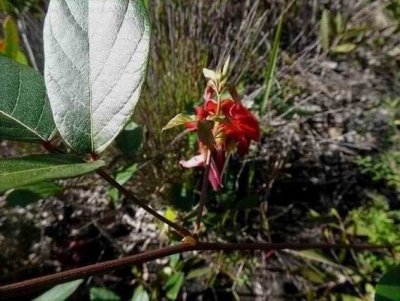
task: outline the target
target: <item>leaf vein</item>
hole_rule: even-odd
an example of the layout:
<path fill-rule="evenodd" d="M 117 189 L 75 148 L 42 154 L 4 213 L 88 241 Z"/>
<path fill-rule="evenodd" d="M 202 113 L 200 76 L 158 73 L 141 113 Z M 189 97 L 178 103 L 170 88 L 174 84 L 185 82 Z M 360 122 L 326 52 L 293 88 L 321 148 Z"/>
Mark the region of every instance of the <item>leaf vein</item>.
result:
<path fill-rule="evenodd" d="M 10 115 L 12 116 L 17 108 L 20 98 L 21 92 L 21 88 L 22 84 L 21 79 L 21 68 L 19 68 L 18 79 L 19 82 L 18 87 L 18 92 L 16 101 L 13 109 Z"/>
<path fill-rule="evenodd" d="M 48 140 L 47 139 L 43 137 L 33 129 L 27 125 L 14 118 L 14 117 L 3 111 L 0 111 L 0 114 L 3 114 L 5 117 L 10 119 L 19 124 L 30 131 L 31 132 L 38 137 L 44 141 Z"/>
<path fill-rule="evenodd" d="M 78 25 L 78 26 L 81 30 L 82 31 L 86 33 L 87 33 L 87 30 L 84 29 L 77 20 L 77 19 L 73 13 L 72 12 L 68 4 L 68 1 L 64 1 L 65 5 L 69 15 L 71 15 L 72 18 L 75 24 Z"/>
<path fill-rule="evenodd" d="M 124 75 L 127 68 L 128 68 L 132 61 L 135 56 L 134 55 L 142 40 L 144 36 L 144 32 L 141 36 L 139 41 L 135 48 L 132 52 L 132 55 L 129 61 L 124 68 L 123 72 L 121 72 L 121 73 L 116 81 L 116 83 L 118 83 L 123 75 Z M 117 85 L 118 84 L 114 84 L 111 88 L 105 95 L 93 111 L 93 114 L 98 110 L 104 101 L 106 97 L 108 97 L 113 91 Z M 134 90 L 135 91 L 138 85 L 137 84 Z M 140 70 L 142 67 L 141 65 L 141 67 Z"/>
<path fill-rule="evenodd" d="M 61 51 L 61 52 L 69 61 L 72 65 L 73 68 L 80 74 L 83 79 L 84 77 L 84 76 L 80 69 L 76 66 L 72 59 L 70 58 L 62 47 L 58 40 L 55 36 L 52 28 L 51 21 L 50 24 L 50 28 L 51 36 L 58 46 L 58 47 Z"/>
<path fill-rule="evenodd" d="M 41 111 L 39 118 L 35 127 L 34 130 L 38 130 L 37 129 L 39 126 L 41 121 L 44 114 L 46 102 L 47 98 L 44 98 L 44 100 Z"/>
<path fill-rule="evenodd" d="M 129 6 L 129 1 L 127 1 L 127 3 L 122 21 L 119 27 L 116 35 L 114 35 L 114 39 L 111 46 L 106 58 L 103 63 L 101 68 L 97 74 L 95 80 L 94 78 L 93 83 L 97 81 L 98 77 L 99 77 L 108 61 L 110 55 L 113 49 L 118 38 L 122 27 L 126 19 L 127 14 Z"/>

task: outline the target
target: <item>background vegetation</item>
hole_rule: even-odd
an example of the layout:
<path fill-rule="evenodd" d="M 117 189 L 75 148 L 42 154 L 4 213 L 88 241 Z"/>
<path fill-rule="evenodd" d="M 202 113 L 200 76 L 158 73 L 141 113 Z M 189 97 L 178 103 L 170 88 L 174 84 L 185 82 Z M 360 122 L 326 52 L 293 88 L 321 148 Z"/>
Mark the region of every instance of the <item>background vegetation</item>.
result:
<path fill-rule="evenodd" d="M 202 67 L 215 67 L 230 54 L 232 59 L 231 81 L 239 86 L 243 101 L 259 118 L 263 132 L 262 140 L 245 159 L 232 157 L 222 193 L 209 195 L 202 236 L 219 241 L 317 242 L 344 242 L 395 243 L 399 241 L 400 223 L 400 151 L 399 147 L 400 101 L 400 1 L 368 0 L 335 1 L 213 0 L 184 1 L 174 0 L 147 0 L 153 27 L 152 51 L 146 88 L 132 124 L 122 134 L 113 148 L 104 155 L 115 177 L 165 215 L 191 226 L 196 218 L 193 209 L 198 201 L 201 176 L 200 170 L 184 170 L 177 162 L 196 152 L 196 143 L 191 136 L 177 130 L 161 134 L 161 129 L 172 116 L 183 111 L 191 112 L 201 101 L 204 84 Z M 110 274 L 86 279 L 70 300 L 143 300 L 139 298 L 178 300 L 359 300 L 372 300 L 376 283 L 383 273 L 399 261 L 399 249 L 389 252 L 313 251 L 301 252 L 285 251 L 249 254 L 237 253 L 207 253 L 171 257 Z M 96 177 L 59 182 L 43 187 L 12 191 L 0 198 L 0 283 L 6 283 L 130 254 L 166 244 L 178 238 Z M 4 41 L 13 37 L 15 59 L 42 70 L 43 62 L 41 35 L 46 0 L 8 1 L 0 2 Z M 2 141 L 0 145 L 2 157 L 32 152 L 32 145 Z M 280 17 L 283 16 L 279 47 L 272 51 Z M 12 33 L 13 28 L 7 16 L 11 16 L 18 34 Z"/>

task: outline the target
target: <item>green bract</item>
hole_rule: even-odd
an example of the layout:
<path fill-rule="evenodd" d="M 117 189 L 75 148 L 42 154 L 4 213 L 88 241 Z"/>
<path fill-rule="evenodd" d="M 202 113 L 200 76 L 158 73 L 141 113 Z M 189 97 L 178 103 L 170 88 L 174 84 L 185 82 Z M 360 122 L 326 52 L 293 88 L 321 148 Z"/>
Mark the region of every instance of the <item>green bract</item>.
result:
<path fill-rule="evenodd" d="M 100 1 L 79 0 L 51 0 L 45 22 L 44 32 L 45 56 L 45 80 L 56 125 L 65 142 L 76 151 L 82 153 L 98 153 L 104 150 L 113 140 L 129 121 L 139 98 L 147 67 L 150 36 L 150 27 L 146 9 L 141 0 Z"/>

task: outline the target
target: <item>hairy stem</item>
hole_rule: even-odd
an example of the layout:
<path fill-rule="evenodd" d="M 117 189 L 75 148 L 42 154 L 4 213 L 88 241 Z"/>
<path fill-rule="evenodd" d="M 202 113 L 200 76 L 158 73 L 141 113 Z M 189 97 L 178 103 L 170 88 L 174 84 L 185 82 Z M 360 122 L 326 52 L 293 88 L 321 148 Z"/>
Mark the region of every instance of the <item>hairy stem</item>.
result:
<path fill-rule="evenodd" d="M 117 259 L 90 265 L 36 278 L 0 287 L 0 300 L 4 300 L 35 292 L 57 284 L 63 283 L 82 278 L 105 273 L 133 265 L 140 264 L 170 255 L 192 251 L 223 251 L 227 252 L 234 251 L 261 251 L 282 250 L 286 249 L 295 250 L 320 249 L 325 250 L 332 249 L 365 250 L 394 249 L 393 245 L 348 244 L 306 243 L 244 243 L 217 243 L 197 242 L 196 244 L 182 243 L 174 246 L 170 246 L 155 250 L 149 250 L 142 253 Z"/>

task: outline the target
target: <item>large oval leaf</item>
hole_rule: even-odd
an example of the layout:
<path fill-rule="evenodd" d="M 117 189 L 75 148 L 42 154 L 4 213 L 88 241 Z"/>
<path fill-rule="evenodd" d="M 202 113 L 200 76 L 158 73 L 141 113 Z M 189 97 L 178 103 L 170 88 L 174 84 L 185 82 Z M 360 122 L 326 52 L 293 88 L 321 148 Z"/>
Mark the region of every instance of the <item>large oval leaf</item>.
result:
<path fill-rule="evenodd" d="M 400 300 L 400 266 L 397 266 L 385 274 L 380 280 L 376 288 L 375 301 L 396 301 Z"/>
<path fill-rule="evenodd" d="M 56 125 L 64 140 L 75 150 L 82 153 L 94 152 L 98 153 L 106 148 L 129 121 L 138 100 L 145 77 L 149 50 L 150 28 L 147 13 L 142 0 L 79 0 L 51 0 L 45 22 L 44 34 L 45 54 L 45 79 Z"/>
<path fill-rule="evenodd" d="M 4 139 L 22 141 L 43 141 L 50 140 L 55 132 L 55 128 L 43 78 L 38 72 L 29 67 L 21 65 L 6 57 L 0 56 L 0 139 Z"/>
<path fill-rule="evenodd" d="M 96 170 L 105 165 L 105 161 L 84 162 L 79 158 L 71 155 L 51 154 L 46 155 L 33 155 L 19 158 L 3 159 L 0 160 L 0 192 L 10 189 L 44 181 L 51 180 L 69 178 L 83 175 Z"/>

